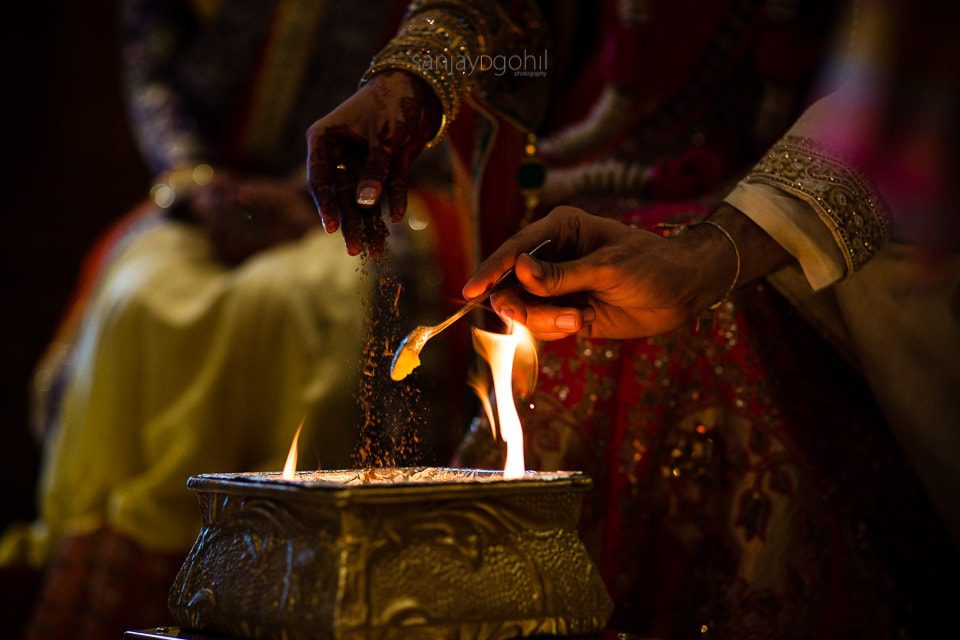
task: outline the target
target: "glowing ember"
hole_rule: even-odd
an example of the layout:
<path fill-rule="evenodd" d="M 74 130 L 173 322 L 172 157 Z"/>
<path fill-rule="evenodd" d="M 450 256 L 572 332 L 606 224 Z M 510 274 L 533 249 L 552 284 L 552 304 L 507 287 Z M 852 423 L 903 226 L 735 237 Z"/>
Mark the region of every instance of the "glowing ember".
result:
<path fill-rule="evenodd" d="M 294 480 L 284 480 L 279 472 L 251 472 L 235 474 L 205 474 L 195 478 L 248 483 L 260 485 L 291 484 L 307 489 L 313 489 L 399 485 L 430 485 L 496 483 L 519 480 L 540 483 L 573 480 L 584 477 L 581 472 L 561 471 L 546 472 L 540 471 L 526 471 L 522 477 L 505 479 L 502 472 L 483 469 L 463 469 L 428 467 L 394 467 L 390 468 L 371 468 L 340 470 L 320 470 L 298 471 Z"/>
<path fill-rule="evenodd" d="M 293 480 L 296 476 L 296 472 L 298 453 L 298 441 L 305 419 L 300 422 L 296 431 L 288 453 L 281 477 L 286 480 Z"/>
<path fill-rule="evenodd" d="M 533 336 L 523 325 L 515 322 L 511 324 L 509 334 L 497 334 L 473 328 L 473 343 L 478 353 L 489 364 L 492 375 L 496 402 L 496 410 L 500 435 L 506 444 L 506 460 L 503 474 L 505 478 L 516 478 L 524 475 L 524 460 L 522 428 L 514 400 L 514 372 L 515 366 L 523 368 L 536 365 L 536 357 L 530 358 L 528 353 L 535 352 Z M 521 370 L 518 380 L 527 382 L 518 386 L 525 392 L 533 391 L 528 385 L 530 380 L 535 380 L 535 375 Z M 515 359 L 519 350 L 525 357 Z"/>

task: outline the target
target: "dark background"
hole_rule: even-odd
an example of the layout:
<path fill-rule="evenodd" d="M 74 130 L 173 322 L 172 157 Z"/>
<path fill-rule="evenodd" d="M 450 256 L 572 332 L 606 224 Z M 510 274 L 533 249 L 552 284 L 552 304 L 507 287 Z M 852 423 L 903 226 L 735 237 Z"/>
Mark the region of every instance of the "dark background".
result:
<path fill-rule="evenodd" d="M 149 180 L 126 123 L 119 81 L 119 51 L 115 3 L 108 0 L 89 2 L 40 1 L 7 3 L 0 29 L 2 77 L 3 164 L 2 215 L 2 322 L 2 424 L 0 428 L 0 526 L 34 515 L 39 449 L 29 432 L 29 387 L 34 366 L 55 331 L 76 281 L 84 253 L 106 227 L 145 195 Z"/>

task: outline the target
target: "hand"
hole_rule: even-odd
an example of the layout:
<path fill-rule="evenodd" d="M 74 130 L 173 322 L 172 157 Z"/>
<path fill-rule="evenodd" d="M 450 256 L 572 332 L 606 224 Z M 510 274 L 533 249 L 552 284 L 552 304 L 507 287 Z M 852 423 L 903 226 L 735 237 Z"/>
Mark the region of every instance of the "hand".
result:
<path fill-rule="evenodd" d="M 575 334 L 591 337 L 622 339 L 654 335 L 672 330 L 686 324 L 727 292 L 736 272 L 736 255 L 730 242 L 718 229 L 708 225 L 696 226 L 675 237 L 666 238 L 570 207 L 558 207 L 543 219 L 533 223 L 510 239 L 482 264 L 462 292 L 469 299 L 480 295 L 514 264 L 520 288 L 509 288 L 492 295 L 491 304 L 501 318 L 523 322 L 539 340 L 555 340 Z M 531 258 L 525 253 L 546 239 L 551 239 L 552 262 Z M 767 260 L 756 261 L 763 268 L 781 263 L 790 257 L 774 242 Z M 729 207 L 741 220 L 726 223 L 744 237 L 754 232 L 750 219 Z M 760 246 L 751 239 L 744 246 Z M 742 270 L 743 275 L 755 276 L 752 272 Z"/>
<path fill-rule="evenodd" d="M 273 180 L 247 180 L 228 174 L 219 174 L 213 182 L 194 193 L 190 201 L 191 215 L 205 225 L 216 253 L 221 260 L 235 265 L 263 249 L 300 238 L 307 231 L 318 224 L 317 218 L 302 188 L 292 183 Z"/>
<path fill-rule="evenodd" d="M 379 204 L 381 196 L 386 190 L 391 222 L 399 222 L 405 214 L 407 203 L 407 190 L 402 176 L 439 128 L 441 120 L 440 102 L 427 84 L 412 74 L 398 71 L 376 75 L 362 88 L 328 115 L 315 122 L 307 131 L 308 157 L 308 185 L 326 231 L 333 234 L 340 227 L 349 255 L 356 255 L 363 251 L 373 255 L 381 254 L 388 231 L 381 217 Z"/>

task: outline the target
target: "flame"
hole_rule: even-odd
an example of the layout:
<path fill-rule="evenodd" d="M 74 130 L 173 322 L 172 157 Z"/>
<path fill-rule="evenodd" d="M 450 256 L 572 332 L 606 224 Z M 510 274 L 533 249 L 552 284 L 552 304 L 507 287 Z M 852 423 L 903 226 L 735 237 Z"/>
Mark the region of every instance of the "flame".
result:
<path fill-rule="evenodd" d="M 298 453 L 298 441 L 305 419 L 300 422 L 296 431 L 288 453 L 282 474 L 283 480 L 292 480 L 296 478 L 296 472 Z"/>
<path fill-rule="evenodd" d="M 513 390 L 522 399 L 528 399 L 534 392 L 538 378 L 539 367 L 536 341 L 525 327 L 523 327 L 527 337 L 518 341 L 513 368 Z"/>
<path fill-rule="evenodd" d="M 524 472 L 523 432 L 514 400 L 514 378 L 520 381 L 519 390 L 529 393 L 533 390 L 529 383 L 537 378 L 527 370 L 531 365 L 536 366 L 536 357 L 530 358 L 529 353 L 535 353 L 535 344 L 532 334 L 522 324 L 513 322 L 509 334 L 497 334 L 473 328 L 473 344 L 478 353 L 489 365 L 492 374 L 500 436 L 506 444 L 507 451 L 504 472 L 505 479 L 522 477 Z"/>
<path fill-rule="evenodd" d="M 490 390 L 487 382 L 478 371 L 470 371 L 468 378 L 468 386 L 473 390 L 480 400 L 483 410 L 491 429 L 493 438 L 497 438 L 497 429 L 493 411 L 490 400 Z"/>

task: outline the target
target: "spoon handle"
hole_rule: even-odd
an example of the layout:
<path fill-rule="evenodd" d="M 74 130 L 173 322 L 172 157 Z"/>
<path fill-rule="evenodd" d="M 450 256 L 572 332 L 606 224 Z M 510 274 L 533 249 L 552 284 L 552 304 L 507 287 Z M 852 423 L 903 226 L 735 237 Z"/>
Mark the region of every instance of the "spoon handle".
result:
<path fill-rule="evenodd" d="M 484 295 L 482 295 L 468 302 L 441 323 L 433 327 L 434 330 L 433 335 L 442 331 L 474 309 L 487 299 L 491 292 Z"/>
<path fill-rule="evenodd" d="M 453 314 L 441 323 L 434 327 L 434 335 L 442 331 L 484 302 L 504 284 L 510 276 L 514 275 L 516 269 L 512 266 L 508 271 L 504 272 L 484 293 L 468 302 Z M 528 255 L 532 255 L 543 247 L 550 243 L 551 239 L 547 239 L 528 252 Z"/>

